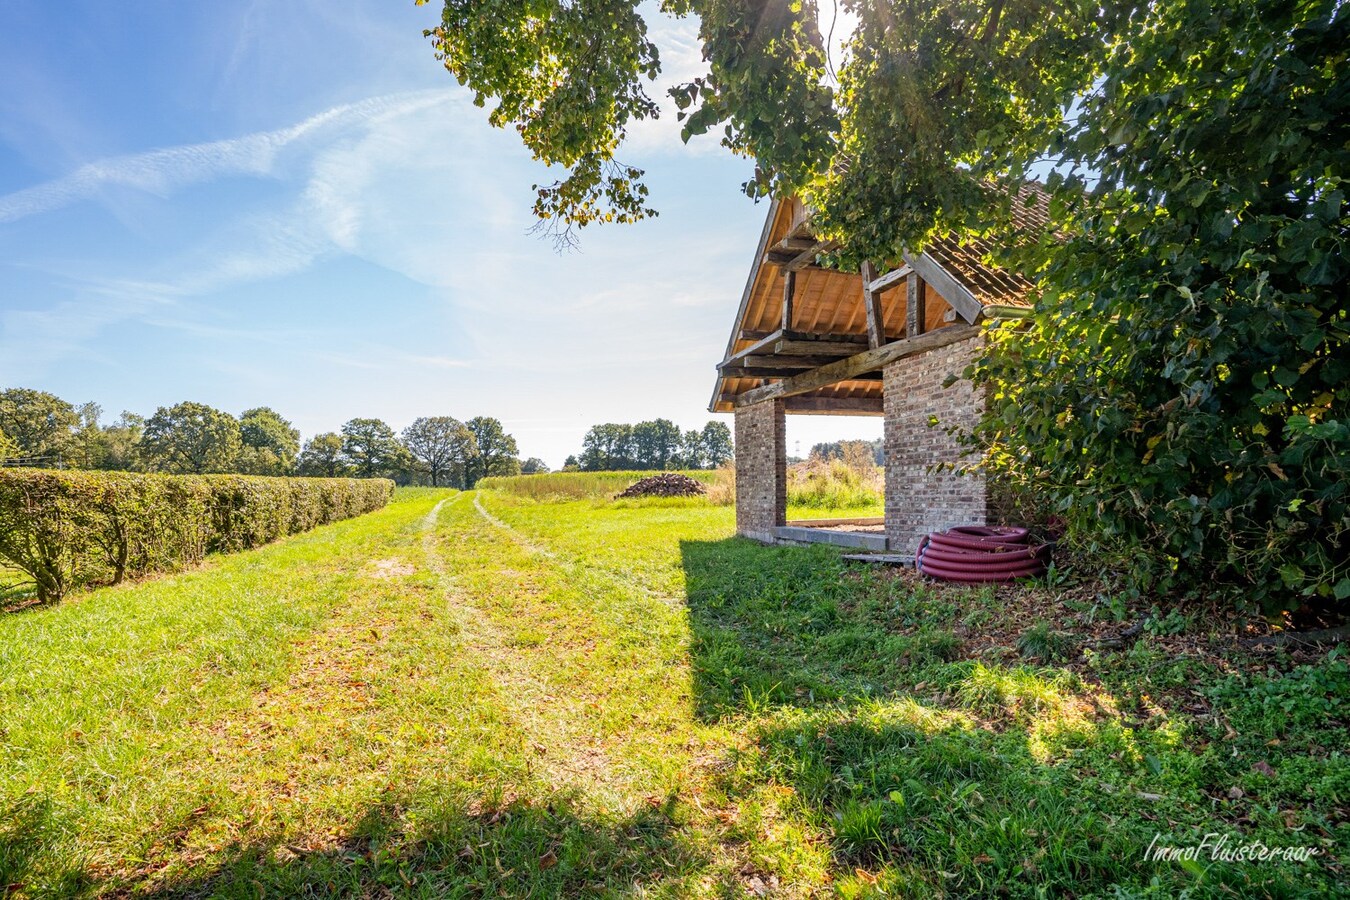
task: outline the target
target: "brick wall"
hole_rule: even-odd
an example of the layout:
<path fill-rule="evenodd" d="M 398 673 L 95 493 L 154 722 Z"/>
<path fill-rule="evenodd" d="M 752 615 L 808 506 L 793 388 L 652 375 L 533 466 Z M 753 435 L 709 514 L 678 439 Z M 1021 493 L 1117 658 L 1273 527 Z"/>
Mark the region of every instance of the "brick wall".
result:
<path fill-rule="evenodd" d="M 947 388 L 942 387 L 949 375 L 960 376 L 978 350 L 982 338 L 977 337 L 895 362 L 884 369 L 886 530 L 891 551 L 912 554 L 922 536 L 929 532 L 963 524 L 986 524 L 990 511 L 984 476 L 962 475 L 950 470 L 930 471 L 936 463 L 970 463 L 955 438 L 943 429 L 952 426 L 967 427 L 975 423 L 982 410 L 982 398 L 964 378 Z"/>
<path fill-rule="evenodd" d="M 786 522 L 786 442 L 784 406 L 782 401 L 767 401 L 735 410 L 736 521 L 738 534 L 764 541 L 775 540 L 774 528 Z"/>

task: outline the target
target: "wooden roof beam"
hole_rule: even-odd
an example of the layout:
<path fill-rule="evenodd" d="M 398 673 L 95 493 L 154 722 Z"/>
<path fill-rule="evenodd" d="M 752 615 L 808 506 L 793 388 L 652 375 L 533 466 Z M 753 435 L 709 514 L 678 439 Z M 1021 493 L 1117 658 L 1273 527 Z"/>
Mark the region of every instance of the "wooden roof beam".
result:
<path fill-rule="evenodd" d="M 926 329 L 926 285 L 922 278 L 916 273 L 911 273 L 908 278 L 907 291 L 906 322 L 906 334 L 910 337 L 915 337 L 923 333 Z"/>
<path fill-rule="evenodd" d="M 784 411 L 789 414 L 812 415 L 855 415 L 879 416 L 884 415 L 884 402 L 882 398 L 791 397 L 784 401 Z"/>
<path fill-rule="evenodd" d="M 878 294 L 898 285 L 914 270 L 908 263 L 877 277 L 875 267 L 869 261 L 865 265 L 870 269 L 871 274 L 864 276 L 867 290 Z"/>
<path fill-rule="evenodd" d="M 749 355 L 740 357 L 718 364 L 719 369 L 736 366 L 747 368 L 765 367 L 770 368 L 792 368 L 803 369 L 814 368 L 820 365 L 819 357 L 782 355 Z"/>
<path fill-rule="evenodd" d="M 724 365 L 718 369 L 721 376 L 727 378 L 755 378 L 760 379 L 790 377 L 801 373 L 804 368 L 785 366 L 760 366 Z"/>
<path fill-rule="evenodd" d="M 774 344 L 774 354 L 809 356 L 848 356 L 867 346 L 865 342 L 856 340 L 839 340 L 795 339 L 784 337 Z"/>
<path fill-rule="evenodd" d="M 874 349 L 886 343 L 884 312 L 881 303 L 881 291 L 874 286 L 878 284 L 875 267 L 869 260 L 864 260 L 861 265 L 862 290 L 869 346 Z"/>
<path fill-rule="evenodd" d="M 963 285 L 934 260 L 924 254 L 912 256 L 906 252 L 904 259 L 921 278 L 935 289 L 943 299 L 954 308 L 966 322 L 973 324 L 980 320 L 984 310 L 983 304 Z"/>
<path fill-rule="evenodd" d="M 736 397 L 735 406 L 739 408 L 763 401 L 800 395 L 841 381 L 850 380 L 860 375 L 880 370 L 892 362 L 976 336 L 983 330 L 975 325 L 953 325 L 921 335 L 892 342 L 774 383 L 755 388 Z"/>
<path fill-rule="evenodd" d="M 866 347 L 866 339 L 858 335 L 830 333 L 811 333 L 778 329 L 724 360 L 722 365 L 735 363 L 749 356 L 846 356 Z"/>
<path fill-rule="evenodd" d="M 795 255 L 807 250 L 813 249 L 819 242 L 811 237 L 800 237 L 788 236 L 769 247 L 769 252 L 789 252 Z"/>
<path fill-rule="evenodd" d="M 812 239 L 804 249 L 796 251 L 789 249 L 781 249 L 776 245 L 768 249 L 761 257 L 764 263 L 777 266 L 789 272 L 794 272 L 809 268 L 822 268 L 815 262 L 818 256 L 837 248 L 838 244 L 834 241 L 816 241 Z M 798 241 L 794 238 L 789 238 L 784 241 Z"/>

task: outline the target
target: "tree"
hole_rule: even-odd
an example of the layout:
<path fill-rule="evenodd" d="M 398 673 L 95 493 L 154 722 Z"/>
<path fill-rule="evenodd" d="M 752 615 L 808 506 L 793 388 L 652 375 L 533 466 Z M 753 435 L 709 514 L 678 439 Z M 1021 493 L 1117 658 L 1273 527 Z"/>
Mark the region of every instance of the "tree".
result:
<path fill-rule="evenodd" d="M 519 470 L 518 451 L 516 440 L 505 432 L 501 422 L 495 418 L 479 416 L 471 419 L 465 424 L 474 437 L 477 445 L 477 452 L 469 461 L 467 487 L 471 487 L 484 477 L 517 474 Z"/>
<path fill-rule="evenodd" d="M 84 465 L 91 469 L 131 471 L 139 470 L 142 465 L 140 443 L 146 422 L 145 418 L 124 410 L 120 417 L 110 425 L 98 427 L 85 438 Z"/>
<path fill-rule="evenodd" d="M 520 472 L 525 475 L 536 474 L 545 474 L 550 472 L 550 468 L 542 459 L 531 457 L 520 464 Z"/>
<path fill-rule="evenodd" d="M 475 436 L 461 421 L 449 416 L 417 418 L 402 434 L 403 443 L 413 457 L 424 468 L 432 486 L 449 485 L 464 487 L 466 467 L 478 451 Z"/>
<path fill-rule="evenodd" d="M 717 421 L 708 421 L 701 432 L 700 439 L 702 460 L 707 468 L 718 468 L 733 458 L 733 441 L 730 429 L 725 423 Z"/>
<path fill-rule="evenodd" d="M 569 455 L 565 460 L 562 471 L 576 471 L 580 470 L 580 464 L 577 457 L 574 455 Z"/>
<path fill-rule="evenodd" d="M 241 447 L 238 421 L 231 415 L 203 404 L 184 402 L 168 408 L 160 407 L 146 422 L 141 443 L 144 458 L 151 470 L 176 474 L 200 474 L 232 471 Z"/>
<path fill-rule="evenodd" d="M 580 464 L 582 469 L 588 471 L 608 471 L 634 469 L 636 465 L 632 425 L 607 423 L 591 427 L 584 438 Z"/>
<path fill-rule="evenodd" d="M 881 438 L 872 441 L 848 440 L 818 443 L 812 446 L 808 454 L 808 459 L 812 461 L 826 461 L 834 459 L 855 460 L 860 465 L 869 458 L 874 465 L 884 465 L 884 442 Z"/>
<path fill-rule="evenodd" d="M 330 432 L 317 435 L 306 442 L 298 460 L 297 470 L 302 476 L 317 477 L 344 477 L 350 473 L 343 455 L 343 437 L 336 433 Z"/>
<path fill-rule="evenodd" d="M 632 443 L 635 467 L 639 469 L 668 469 L 675 463 L 679 454 L 681 435 L 679 428 L 671 421 L 663 419 L 637 423 L 632 429 Z"/>
<path fill-rule="evenodd" d="M 243 448 L 238 464 L 239 470 L 244 473 L 263 475 L 287 475 L 293 471 L 300 448 L 299 433 L 290 422 L 268 407 L 260 407 L 245 411 L 240 417 L 240 435 Z"/>
<path fill-rule="evenodd" d="M 681 438 L 679 457 L 681 467 L 687 469 L 702 469 L 707 468 L 704 458 L 701 432 L 696 429 L 691 429 L 684 432 Z"/>
<path fill-rule="evenodd" d="M 66 464 L 63 458 L 75 448 L 75 433 L 80 424 L 80 417 L 71 404 L 50 393 L 24 388 L 14 388 L 0 392 L 0 430 L 16 448 L 8 456 L 20 458 L 25 465 L 60 466 Z"/>
<path fill-rule="evenodd" d="M 760 0 L 673 0 L 665 10 L 698 16 L 708 74 L 673 90 L 688 136 L 726 125 L 724 144 L 755 158 L 757 172 L 745 189 L 754 196 L 799 194 L 813 211 L 812 229 L 838 244 L 829 261 L 852 271 L 864 259 L 888 263 L 938 237 L 983 237 L 993 258 L 1037 282 L 1034 312 L 1017 327 L 1002 328 L 973 373 L 991 397 L 977 443 L 1000 474 L 1044 492 L 1075 535 L 1119 547 L 1139 590 L 1226 596 L 1280 610 L 1309 597 L 1350 599 L 1350 358 L 1347 327 L 1350 224 L 1344 182 L 1350 155 L 1350 93 L 1345 90 L 1350 13 L 1339 0 L 1214 4 L 1201 0 L 1151 4 L 961 0 L 845 2 L 859 22 L 831 90 L 812 4 L 768 4 Z M 656 74 L 636 5 L 521 4 L 517 14 L 538 26 L 492 30 L 501 6 L 446 0 L 443 26 L 432 35 L 448 67 L 492 107 L 496 125 L 517 125 L 540 156 L 570 167 L 568 177 L 537 211 L 566 220 L 594 220 L 589 158 L 613 158 L 641 105 L 610 102 Z M 554 53 L 561 41 L 606 30 L 638 50 L 580 62 L 582 50 Z M 1047 204 L 1055 234 L 1021 230 L 1017 213 L 1027 201 Z M 604 202 L 631 215 L 645 214 L 629 176 Z M 1053 167 L 1042 198 L 1013 188 L 1046 163 Z M 554 108 L 599 82 L 608 84 L 555 120 Z"/>
<path fill-rule="evenodd" d="M 979 437 L 991 450 L 991 465 L 1007 478 L 1035 481 L 1076 534 L 1119 549 L 1140 591 L 1226 598 L 1276 612 L 1307 601 L 1350 599 L 1350 334 L 1345 324 L 1350 313 L 1350 222 L 1342 193 L 1350 155 L 1350 95 L 1344 90 L 1350 16 L 1335 2 L 1238 5 L 1218 17 L 1199 3 L 1161 4 L 1138 13 L 1131 38 L 1114 43 L 1078 117 L 1055 136 L 1068 174 L 1049 185 L 1070 227 L 1063 242 L 1037 242 L 1022 257 L 1042 287 L 1034 314 L 1021 329 L 1001 329 L 976 377 L 993 388 L 994 402 Z"/>
<path fill-rule="evenodd" d="M 342 426 L 342 458 L 354 476 L 359 478 L 392 477 L 402 471 L 410 461 L 407 451 L 400 443 L 393 429 L 380 419 L 368 418 L 353 418 Z"/>

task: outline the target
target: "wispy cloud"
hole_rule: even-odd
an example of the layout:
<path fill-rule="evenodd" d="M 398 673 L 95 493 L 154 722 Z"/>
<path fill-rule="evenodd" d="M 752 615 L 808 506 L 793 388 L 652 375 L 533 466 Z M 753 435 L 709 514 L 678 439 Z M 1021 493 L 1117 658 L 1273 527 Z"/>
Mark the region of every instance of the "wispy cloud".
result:
<path fill-rule="evenodd" d="M 64 177 L 0 198 L 0 222 L 13 221 L 96 197 L 110 185 L 127 186 L 164 197 L 167 203 L 188 186 L 240 177 L 273 178 L 279 188 L 261 209 L 240 213 L 225 208 L 215 229 L 178 252 L 143 266 L 109 259 L 98 274 L 62 276 L 66 297 L 43 310 L 0 310 L 0 377 L 27 376 L 73 354 L 86 353 L 100 331 L 121 321 L 154 319 L 186 329 L 193 310 L 182 301 L 303 272 L 323 259 L 344 254 L 364 259 L 430 286 L 443 281 L 450 227 L 463 227 L 453 214 L 457 205 L 474 209 L 483 235 L 492 231 L 492 218 L 511 219 L 511 213 L 482 178 L 471 177 L 477 138 L 465 131 L 466 118 L 455 115 L 463 100 L 450 90 L 427 90 L 387 95 L 329 109 L 289 127 L 207 144 L 174 147 L 98 161 Z M 453 365 L 446 358 L 428 357 L 407 364 L 445 368 Z"/>
<path fill-rule="evenodd" d="M 104 159 L 84 165 L 68 175 L 0 197 L 0 223 L 14 221 L 99 197 L 107 187 L 124 187 L 163 197 L 189 186 L 234 176 L 271 177 L 277 175 L 285 152 L 311 138 L 323 137 L 390 114 L 405 114 L 450 100 L 450 90 L 427 90 L 376 97 L 331 108 L 290 127 L 213 142 L 177 146 Z"/>

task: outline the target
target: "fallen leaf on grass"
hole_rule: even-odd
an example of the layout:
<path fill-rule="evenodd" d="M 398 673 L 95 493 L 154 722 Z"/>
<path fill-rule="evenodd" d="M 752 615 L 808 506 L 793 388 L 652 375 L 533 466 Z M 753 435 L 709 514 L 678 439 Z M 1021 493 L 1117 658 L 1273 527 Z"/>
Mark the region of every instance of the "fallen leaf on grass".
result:
<path fill-rule="evenodd" d="M 555 866 L 558 862 L 558 856 L 552 851 L 550 851 L 539 858 L 538 865 L 541 870 L 546 870 Z"/>

